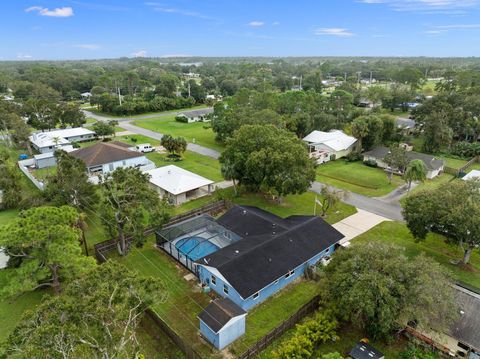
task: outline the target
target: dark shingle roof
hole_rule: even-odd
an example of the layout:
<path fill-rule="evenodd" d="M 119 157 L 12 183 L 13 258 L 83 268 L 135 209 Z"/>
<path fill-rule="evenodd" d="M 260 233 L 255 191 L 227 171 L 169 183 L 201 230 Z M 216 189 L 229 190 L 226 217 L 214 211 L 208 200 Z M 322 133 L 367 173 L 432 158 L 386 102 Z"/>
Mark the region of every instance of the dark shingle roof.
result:
<path fill-rule="evenodd" d="M 451 326 L 450 331 L 451 335 L 456 339 L 480 351 L 480 295 L 460 287 L 456 287 L 456 299 L 461 311 L 461 317 Z"/>
<path fill-rule="evenodd" d="M 180 115 L 183 115 L 190 118 L 199 116 L 203 116 L 214 112 L 213 108 L 206 108 L 204 109 L 192 110 L 181 112 Z"/>
<path fill-rule="evenodd" d="M 207 265 L 216 268 L 245 300 L 249 297 L 342 239 L 343 235 L 322 219 L 314 216 L 293 216 L 283 219 L 255 207 L 241 206 L 235 206 L 217 221 L 225 227 L 240 235 L 244 238 L 229 245 L 197 261 L 197 263 Z"/>
<path fill-rule="evenodd" d="M 362 342 L 360 342 L 356 344 L 356 345 L 351 351 L 349 355 L 351 358 L 356 359 L 380 359 L 384 358 L 384 354 L 376 349 L 370 345 Z"/>
<path fill-rule="evenodd" d="M 396 122 L 397 127 L 404 128 L 414 128 L 416 125 L 416 121 L 413 120 L 408 118 L 396 118 L 395 122 Z"/>
<path fill-rule="evenodd" d="M 246 314 L 247 313 L 227 297 L 223 299 L 217 299 L 212 302 L 200 313 L 199 318 L 201 320 L 210 328 L 216 333 L 217 333 L 232 319 L 238 316 Z"/>
<path fill-rule="evenodd" d="M 100 142 L 94 145 L 70 152 L 71 155 L 82 160 L 87 167 L 97 166 L 117 161 L 144 156 L 143 154 L 135 151 L 129 150 L 130 145 L 116 141 L 111 142 Z"/>
<path fill-rule="evenodd" d="M 445 164 L 444 160 L 435 157 L 427 154 L 411 151 L 406 152 L 407 157 L 410 161 L 418 159 L 424 162 L 428 170 L 437 170 L 442 168 Z M 383 159 L 390 151 L 390 149 L 386 147 L 381 146 L 369 151 L 362 154 L 365 156 L 373 157 L 377 159 Z"/>

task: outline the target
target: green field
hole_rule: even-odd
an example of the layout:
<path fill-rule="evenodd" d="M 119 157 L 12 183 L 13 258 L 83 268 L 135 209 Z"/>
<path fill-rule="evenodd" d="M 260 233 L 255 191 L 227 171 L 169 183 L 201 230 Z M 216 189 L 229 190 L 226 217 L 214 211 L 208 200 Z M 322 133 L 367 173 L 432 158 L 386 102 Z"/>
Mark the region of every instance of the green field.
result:
<path fill-rule="evenodd" d="M 360 162 L 349 162 L 341 160 L 332 161 L 319 165 L 317 171 L 316 180 L 323 183 L 348 191 L 354 192 L 365 196 L 376 197 L 386 195 L 405 182 L 398 176 L 393 176 L 392 183 L 389 183 L 386 172 L 382 169 L 369 167 Z"/>
<path fill-rule="evenodd" d="M 480 252 L 477 250 L 472 253 L 469 271 L 451 263 L 463 258 L 463 251 L 457 246 L 446 244 L 445 240 L 442 236 L 434 234 L 429 234 L 426 240 L 421 242 L 416 243 L 405 224 L 397 222 L 384 222 L 356 238 L 353 242 L 380 241 L 398 245 L 406 249 L 405 254 L 409 257 L 414 257 L 423 252 L 428 256 L 434 259 L 451 272 L 454 279 L 464 282 L 480 289 Z"/>
<path fill-rule="evenodd" d="M 180 136 L 185 138 L 187 142 L 194 143 L 219 151 L 224 150 L 223 146 L 215 141 L 215 135 L 211 128 L 204 128 L 209 125 L 203 122 L 189 123 L 184 123 L 175 121 L 175 115 L 170 116 L 165 116 L 149 119 L 135 120 L 133 124 L 140 127 L 164 134 L 169 134 L 175 137 Z"/>
<path fill-rule="evenodd" d="M 183 156 L 182 160 L 173 162 L 174 161 L 169 161 L 166 154 L 162 153 L 153 152 L 146 155 L 147 158 L 154 162 L 157 167 L 161 167 L 169 165 L 173 165 L 180 167 L 216 182 L 223 181 L 223 178 L 220 172 L 220 163 L 216 160 L 210 157 L 198 154 L 190 151 L 186 151 Z"/>

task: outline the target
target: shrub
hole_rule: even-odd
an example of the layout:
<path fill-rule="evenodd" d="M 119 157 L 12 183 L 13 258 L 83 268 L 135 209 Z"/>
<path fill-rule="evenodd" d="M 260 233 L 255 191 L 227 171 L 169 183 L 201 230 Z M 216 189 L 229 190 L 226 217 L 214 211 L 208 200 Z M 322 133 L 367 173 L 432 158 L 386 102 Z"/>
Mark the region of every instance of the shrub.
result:
<path fill-rule="evenodd" d="M 188 123 L 188 118 L 186 116 L 182 115 L 178 115 L 174 117 L 177 122 Z"/>
<path fill-rule="evenodd" d="M 453 146 L 451 150 L 451 154 L 465 158 L 471 158 L 480 155 L 480 143 L 458 142 Z"/>
<path fill-rule="evenodd" d="M 366 166 L 373 167 L 375 168 L 378 167 L 378 166 L 375 160 L 367 160 L 363 162 Z"/>
<path fill-rule="evenodd" d="M 356 152 L 352 152 L 345 156 L 345 160 L 348 162 L 356 162 L 362 160 L 363 156 L 361 153 Z"/>
<path fill-rule="evenodd" d="M 324 343 L 328 341 L 337 339 L 336 331 L 338 324 L 331 311 L 326 310 L 321 312 L 319 311 L 311 318 L 306 321 L 302 324 L 297 324 L 295 335 L 288 340 L 282 343 L 278 349 L 274 353 L 274 357 L 278 359 L 293 359 L 310 358 L 313 354 L 314 350 L 318 344 Z"/>

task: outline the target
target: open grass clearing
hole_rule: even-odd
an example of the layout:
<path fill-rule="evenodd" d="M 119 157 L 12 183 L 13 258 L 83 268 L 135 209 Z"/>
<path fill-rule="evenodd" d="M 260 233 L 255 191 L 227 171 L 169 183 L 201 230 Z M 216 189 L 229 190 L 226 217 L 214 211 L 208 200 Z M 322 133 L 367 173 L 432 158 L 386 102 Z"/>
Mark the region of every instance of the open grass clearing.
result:
<path fill-rule="evenodd" d="M 317 168 L 316 180 L 323 183 L 348 191 L 354 192 L 363 195 L 373 197 L 383 196 L 389 193 L 405 182 L 399 176 L 393 176 L 392 183 L 389 183 L 386 172 L 382 169 L 369 167 L 360 162 L 350 162 L 340 159 L 341 160 L 332 161 L 319 165 Z"/>
<path fill-rule="evenodd" d="M 425 190 L 435 189 L 444 184 L 449 182 L 450 181 L 454 180 L 454 176 L 451 175 L 446 173 L 443 173 L 438 176 L 432 179 L 428 179 L 424 182 L 419 184 L 403 197 L 402 197 L 400 201 L 402 205 L 403 205 L 408 197 L 409 196 L 420 191 Z"/>
<path fill-rule="evenodd" d="M 465 283 L 480 289 L 480 253 L 476 249 L 472 254 L 469 269 L 464 269 L 459 266 L 452 263 L 463 258 L 463 252 L 459 246 L 451 245 L 447 244 L 442 236 L 435 234 L 428 234 L 426 241 L 416 242 L 405 224 L 398 222 L 383 222 L 372 229 L 366 232 L 354 239 L 354 243 L 360 243 L 370 241 L 376 241 L 394 244 L 405 248 L 405 254 L 409 257 L 414 257 L 422 253 L 434 259 L 451 272 L 454 279 Z"/>
<path fill-rule="evenodd" d="M 168 134 L 177 137 L 183 137 L 190 143 L 195 143 L 221 152 L 224 148 L 223 145 L 215 141 L 215 135 L 211 128 L 208 128 L 208 123 L 201 122 L 187 123 L 177 122 L 174 115 L 171 116 L 165 116 L 148 119 L 135 120 L 132 124 L 146 129 L 164 134 Z"/>

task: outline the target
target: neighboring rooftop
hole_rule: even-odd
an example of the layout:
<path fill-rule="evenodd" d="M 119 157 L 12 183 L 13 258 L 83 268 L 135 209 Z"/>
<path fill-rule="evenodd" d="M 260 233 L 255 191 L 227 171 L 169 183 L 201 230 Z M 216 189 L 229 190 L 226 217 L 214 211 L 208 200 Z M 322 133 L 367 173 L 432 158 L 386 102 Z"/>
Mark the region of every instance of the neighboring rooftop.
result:
<path fill-rule="evenodd" d="M 450 328 L 450 334 L 457 340 L 467 344 L 478 351 L 480 350 L 480 294 L 471 291 L 459 286 L 455 286 L 455 297 L 460 309 L 460 317 Z"/>
<path fill-rule="evenodd" d="M 407 151 L 406 154 L 407 157 L 410 161 L 418 159 L 424 162 L 428 170 L 437 170 L 442 168 L 445 164 L 444 160 L 435 157 L 427 154 L 411 151 Z M 390 149 L 386 147 L 381 146 L 369 151 L 362 154 L 365 156 L 373 157 L 379 159 L 383 159 L 390 151 Z"/>
<path fill-rule="evenodd" d="M 375 348 L 368 344 L 366 343 L 360 342 L 356 344 L 356 345 L 351 351 L 349 355 L 351 358 L 356 359 L 382 359 L 384 358 L 384 354 Z"/>
<path fill-rule="evenodd" d="M 480 179 L 480 170 L 473 170 L 468 173 L 461 179 L 466 180 Z"/>
<path fill-rule="evenodd" d="M 245 206 L 235 206 L 218 219 L 218 223 L 239 235 L 243 238 L 197 261 L 197 263 L 216 268 L 238 292 L 245 299 L 262 289 L 271 283 L 341 240 L 344 236 L 318 216 L 291 216 L 284 219 L 255 207 Z"/>
<path fill-rule="evenodd" d="M 172 165 L 167 166 L 161 167 L 146 171 L 151 177 L 150 182 L 156 186 L 161 188 L 170 193 L 175 195 L 197 189 L 214 183 L 215 182 L 182 168 Z"/>
<path fill-rule="evenodd" d="M 189 110 L 182 112 L 178 113 L 181 115 L 183 115 L 190 118 L 207 115 L 214 112 L 213 108 L 205 108 L 203 109 L 193 110 Z"/>
<path fill-rule="evenodd" d="M 322 144 L 327 146 L 331 148 L 336 151 L 340 151 L 345 150 L 352 146 L 357 140 L 357 139 L 351 136 L 346 135 L 343 131 L 339 130 L 332 130 L 329 132 L 317 131 L 315 130 L 305 137 L 304 136 L 303 141 L 310 143 L 308 144 L 317 145 Z"/>
<path fill-rule="evenodd" d="M 97 166 L 114 162 L 132 158 L 141 157 L 145 154 L 127 149 L 131 146 L 122 142 L 114 141 L 112 142 L 100 142 L 88 147 L 73 151 L 70 154 L 75 157 L 81 159 L 87 167 Z"/>
<path fill-rule="evenodd" d="M 81 136 L 91 136 L 95 134 L 95 132 L 85 128 L 81 127 L 76 128 L 60 129 L 43 132 L 38 132 L 33 134 L 29 137 L 31 142 L 35 145 L 40 148 L 54 146 L 69 144 L 70 143 L 68 139 L 69 138 Z"/>
<path fill-rule="evenodd" d="M 217 333 L 232 319 L 241 315 L 245 315 L 247 311 L 245 311 L 228 298 L 222 299 L 217 299 L 213 301 L 200 313 L 199 318 L 201 320 L 211 329 L 216 333 Z"/>
<path fill-rule="evenodd" d="M 415 127 L 416 125 L 416 121 L 413 120 L 408 118 L 402 118 L 398 117 L 400 118 L 396 118 L 395 122 L 397 126 L 397 127 L 405 129 L 411 129 Z"/>

